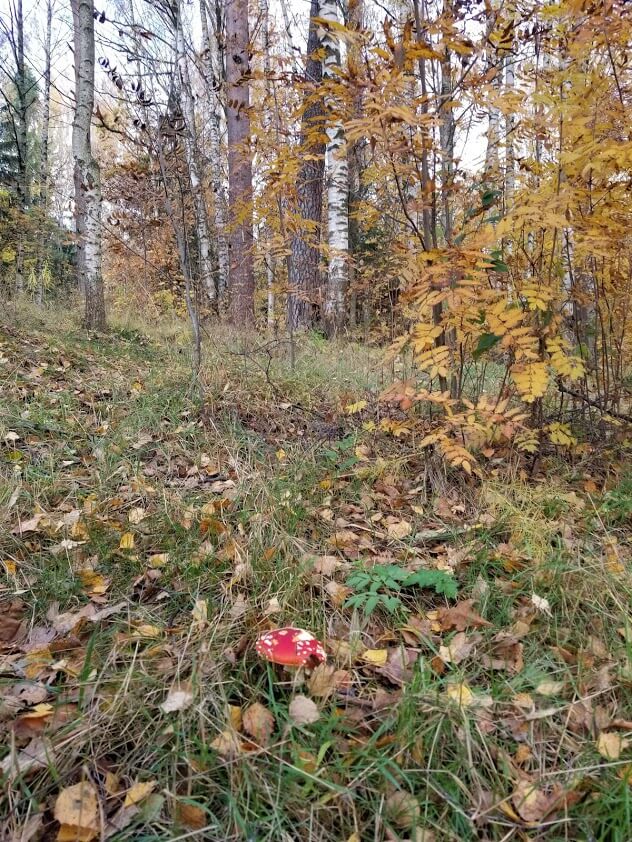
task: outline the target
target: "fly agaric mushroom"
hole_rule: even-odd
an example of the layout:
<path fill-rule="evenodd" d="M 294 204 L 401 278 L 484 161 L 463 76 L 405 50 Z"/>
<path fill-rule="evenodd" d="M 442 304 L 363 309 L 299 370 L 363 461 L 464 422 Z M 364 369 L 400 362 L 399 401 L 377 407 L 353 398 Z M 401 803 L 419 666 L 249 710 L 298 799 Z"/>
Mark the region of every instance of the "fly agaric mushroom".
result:
<path fill-rule="evenodd" d="M 309 632 L 298 628 L 288 627 L 266 632 L 256 640 L 256 652 L 263 658 L 273 663 L 288 666 L 311 666 L 326 661 L 327 656 L 322 643 Z"/>

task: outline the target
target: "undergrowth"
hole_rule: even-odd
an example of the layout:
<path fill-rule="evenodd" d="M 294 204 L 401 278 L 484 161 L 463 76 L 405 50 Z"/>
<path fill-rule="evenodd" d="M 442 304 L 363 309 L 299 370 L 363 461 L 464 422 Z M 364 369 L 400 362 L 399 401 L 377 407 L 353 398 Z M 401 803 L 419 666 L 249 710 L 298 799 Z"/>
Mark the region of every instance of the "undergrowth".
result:
<path fill-rule="evenodd" d="M 105 336 L 90 337 L 56 311 L 37 318 L 22 309 L 0 333 L 2 400 L 0 407 L 0 558 L 4 567 L 0 695 L 3 789 L 0 806 L 5 838 L 55 838 L 55 801 L 64 788 L 88 781 L 99 796 L 101 839 L 342 840 L 629 840 L 632 637 L 630 618 L 629 478 L 599 488 L 572 466 L 550 463 L 530 482 L 508 475 L 486 482 L 455 480 L 422 454 L 357 420 L 345 407 L 363 399 L 373 403 L 387 376 L 376 353 L 306 337 L 298 344 L 294 368 L 284 344 L 224 333 L 207 342 L 202 396 L 189 390 L 188 334 L 183 326 L 121 323 Z M 253 642 L 264 629 L 287 624 L 307 628 L 325 642 L 330 664 L 311 675 L 288 673 L 257 658 Z M 391 571 L 374 592 L 402 599 L 395 612 L 377 602 L 364 612 L 358 569 L 371 577 Z M 314 699 L 319 718 L 303 725 L 289 711 L 296 695 Z M 272 722 L 267 734 L 252 725 L 254 703 L 264 706 Z M 183 690 L 187 702 L 171 712 L 163 707 L 172 690 Z M 406 586 L 437 580 L 442 588 Z"/>

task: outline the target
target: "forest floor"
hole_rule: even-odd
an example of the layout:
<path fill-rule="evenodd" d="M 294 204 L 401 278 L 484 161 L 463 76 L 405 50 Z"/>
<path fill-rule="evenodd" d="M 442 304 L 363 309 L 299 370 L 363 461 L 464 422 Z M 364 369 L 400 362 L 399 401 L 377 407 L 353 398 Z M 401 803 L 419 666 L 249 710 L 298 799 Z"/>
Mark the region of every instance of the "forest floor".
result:
<path fill-rule="evenodd" d="M 92 339 L 59 312 L 37 318 L 25 311 L 3 315 L 0 325 L 0 778 L 0 826 L 5 840 L 178 839 L 365 842 L 376 840 L 595 840 L 629 842 L 632 817 L 632 529 L 632 476 L 549 455 L 529 482 L 515 468 L 485 481 L 446 474 L 433 458 L 376 427 L 378 393 L 385 384 L 378 351 L 305 340 L 291 369 L 284 346 L 259 348 L 209 329 L 203 374 L 204 398 L 191 391 L 185 329 L 157 333 L 118 328 Z M 329 660 L 310 674 L 291 674 L 260 660 L 253 646 L 258 633 L 284 624 L 309 629 L 325 643 Z M 419 575 L 417 586 L 400 587 L 402 572 Z"/>

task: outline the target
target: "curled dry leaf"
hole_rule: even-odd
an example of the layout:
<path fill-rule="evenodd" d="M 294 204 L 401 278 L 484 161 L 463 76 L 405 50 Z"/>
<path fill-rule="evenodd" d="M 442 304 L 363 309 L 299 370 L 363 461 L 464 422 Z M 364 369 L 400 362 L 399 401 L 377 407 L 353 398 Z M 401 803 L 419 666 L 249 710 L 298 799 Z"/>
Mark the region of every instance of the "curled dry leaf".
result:
<path fill-rule="evenodd" d="M 464 632 L 459 632 L 451 639 L 447 645 L 440 646 L 439 652 L 439 656 L 444 663 L 457 665 L 467 658 L 471 653 L 479 639 L 468 639 Z"/>
<path fill-rule="evenodd" d="M 243 727 L 245 731 L 253 737 L 258 744 L 264 746 L 268 744 L 275 726 L 275 722 L 273 714 L 261 703 L 255 702 L 246 709 L 243 714 Z"/>
<path fill-rule="evenodd" d="M 395 520 L 388 523 L 387 530 L 389 538 L 396 540 L 402 540 L 411 534 L 412 530 L 411 524 L 405 520 Z"/>
<path fill-rule="evenodd" d="M 320 715 L 317 707 L 314 701 L 303 695 L 298 695 L 291 702 L 289 708 L 289 715 L 295 724 L 300 725 L 305 725 L 314 723 L 319 720 Z"/>

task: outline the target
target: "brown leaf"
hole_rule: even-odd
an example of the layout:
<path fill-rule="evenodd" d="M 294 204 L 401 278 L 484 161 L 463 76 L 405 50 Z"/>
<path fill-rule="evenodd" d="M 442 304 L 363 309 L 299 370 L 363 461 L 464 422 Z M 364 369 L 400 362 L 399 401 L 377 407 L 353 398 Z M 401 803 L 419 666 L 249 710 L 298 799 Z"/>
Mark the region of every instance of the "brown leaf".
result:
<path fill-rule="evenodd" d="M 319 711 L 314 701 L 303 695 L 299 695 L 294 697 L 289 706 L 289 714 L 294 723 L 298 725 L 305 725 L 315 723 L 320 717 Z"/>
<path fill-rule="evenodd" d="M 189 708 L 193 702 L 194 696 L 190 684 L 185 682 L 181 684 L 176 685 L 170 689 L 164 702 L 160 705 L 160 709 L 165 713 L 183 711 Z"/>
<path fill-rule="evenodd" d="M 206 826 L 207 822 L 205 810 L 200 806 L 184 802 L 179 802 L 176 806 L 176 817 L 179 823 L 193 830 L 200 830 Z"/>
<path fill-rule="evenodd" d="M 25 610 L 25 606 L 21 599 L 16 599 L 9 602 L 4 602 L 0 604 L 0 642 L 8 644 L 16 642 L 24 636 L 25 628 L 23 621 Z"/>
<path fill-rule="evenodd" d="M 34 771 L 54 765 L 55 761 L 55 756 L 52 745 L 48 739 L 35 738 L 23 749 L 18 753 L 11 752 L 0 762 L 0 770 L 3 776 L 11 780 L 15 779 L 18 775 L 25 776 Z"/>
<path fill-rule="evenodd" d="M 246 709 L 243 714 L 243 729 L 254 738 L 258 744 L 263 746 L 268 745 L 275 726 L 275 720 L 273 714 L 261 703 L 255 702 Z"/>
<path fill-rule="evenodd" d="M 519 782 L 511 798 L 516 811 L 525 822 L 532 823 L 539 823 L 557 808 L 561 807 L 567 797 L 567 793 L 558 785 L 548 792 L 527 778 L 523 778 Z"/>
<path fill-rule="evenodd" d="M 479 615 L 473 608 L 474 600 L 472 599 L 458 601 L 457 604 L 449 608 L 441 608 L 436 611 L 437 617 L 442 631 L 448 631 L 453 629 L 457 631 L 463 631 L 469 627 L 481 627 L 490 626 L 491 624 Z"/>
<path fill-rule="evenodd" d="M 629 744 L 629 740 L 624 739 L 621 735 L 615 732 L 603 731 L 599 736 L 597 742 L 597 749 L 602 756 L 608 760 L 616 760 L 620 757 L 621 753 Z"/>
<path fill-rule="evenodd" d="M 478 641 L 473 637 L 469 639 L 464 632 L 459 632 L 451 639 L 447 645 L 440 646 L 439 651 L 439 657 L 447 664 L 452 664 L 457 665 L 467 658 L 471 653 Z"/>

